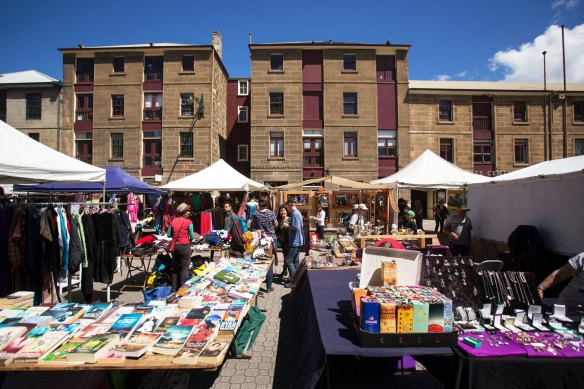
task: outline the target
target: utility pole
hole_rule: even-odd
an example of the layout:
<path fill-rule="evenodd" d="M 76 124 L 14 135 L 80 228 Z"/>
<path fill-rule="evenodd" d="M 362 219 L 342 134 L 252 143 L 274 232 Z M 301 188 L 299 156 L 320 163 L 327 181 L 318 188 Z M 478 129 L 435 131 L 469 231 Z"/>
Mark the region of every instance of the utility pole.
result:
<path fill-rule="evenodd" d="M 561 26 L 562 34 L 562 47 L 563 69 L 563 91 L 564 95 L 563 104 L 563 158 L 567 158 L 567 112 L 566 79 L 566 70 L 565 53 L 564 34 L 564 30 L 565 26 L 563 25 Z"/>
<path fill-rule="evenodd" d="M 547 51 L 542 51 L 543 58 L 544 80 L 544 95 L 543 110 L 544 120 L 543 124 L 544 128 L 544 160 L 549 160 L 549 152 L 548 150 L 549 146 L 547 138 L 547 89 L 546 66 L 546 57 Z"/>

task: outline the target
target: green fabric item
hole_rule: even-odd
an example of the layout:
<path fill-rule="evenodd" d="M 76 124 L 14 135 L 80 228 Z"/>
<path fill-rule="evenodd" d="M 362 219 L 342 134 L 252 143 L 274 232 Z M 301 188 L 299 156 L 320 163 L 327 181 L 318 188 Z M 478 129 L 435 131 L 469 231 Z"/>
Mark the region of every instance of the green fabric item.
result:
<path fill-rule="evenodd" d="M 241 355 L 252 347 L 266 318 L 266 317 L 257 306 L 252 306 L 243 321 L 233 341 L 231 350 L 234 355 Z"/>
<path fill-rule="evenodd" d="M 79 234 L 82 245 L 84 256 L 83 255 L 82 267 L 87 269 L 88 265 L 88 257 L 86 245 L 85 236 L 82 221 L 82 217 L 78 214 L 74 214 L 73 217 L 74 222 L 77 224 L 78 228 L 78 234 Z"/>

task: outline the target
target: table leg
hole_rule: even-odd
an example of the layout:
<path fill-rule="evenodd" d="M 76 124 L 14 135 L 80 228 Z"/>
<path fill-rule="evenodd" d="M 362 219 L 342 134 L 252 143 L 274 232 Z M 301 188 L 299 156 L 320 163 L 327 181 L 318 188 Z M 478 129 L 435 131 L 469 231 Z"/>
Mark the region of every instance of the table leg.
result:
<path fill-rule="evenodd" d="M 455 359 L 457 362 L 457 371 L 455 380 L 454 385 L 453 384 L 454 389 L 458 389 L 460 387 L 460 383 L 462 375 L 464 361 L 456 352 L 453 354 Z"/>

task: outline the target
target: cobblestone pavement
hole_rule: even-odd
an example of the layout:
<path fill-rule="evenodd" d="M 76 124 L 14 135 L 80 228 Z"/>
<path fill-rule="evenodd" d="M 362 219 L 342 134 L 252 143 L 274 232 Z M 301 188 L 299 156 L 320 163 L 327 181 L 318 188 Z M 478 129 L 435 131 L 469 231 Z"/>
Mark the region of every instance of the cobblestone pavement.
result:
<path fill-rule="evenodd" d="M 170 388 L 212 388 L 223 389 L 290 388 L 295 373 L 294 354 L 295 343 L 302 340 L 293 338 L 292 322 L 303 318 L 291 317 L 287 305 L 290 289 L 283 288 L 283 281 L 276 277 L 273 292 L 269 293 L 260 292 L 257 305 L 266 315 L 266 320 L 261 328 L 261 332 L 249 354 L 249 359 L 227 359 L 220 370 L 213 372 L 207 372 L 195 370 L 157 371 L 150 372 L 142 371 L 125 373 L 124 379 L 127 387 L 153 388 L 157 389 Z M 330 376 L 335 377 L 331 386 L 336 388 L 355 387 L 364 388 L 399 387 L 442 388 L 441 384 L 419 364 L 415 372 L 407 372 L 403 375 L 395 374 L 377 363 L 370 364 L 356 359 L 335 364 Z M 111 289 L 111 298 L 120 303 L 139 303 L 143 301 L 142 290 L 126 288 L 119 290 L 124 284 L 132 284 L 126 281 L 126 267 L 122 264 L 123 274 L 116 273 Z M 93 300 L 106 301 L 105 284 L 95 283 Z M 145 274 L 134 271 L 134 285 L 143 285 Z M 79 290 L 75 289 L 71 298 L 78 302 L 83 300 Z M 276 275 L 282 271 L 283 259 L 279 253 L 280 261 L 275 271 Z M 433 220 L 426 227 L 433 230 Z M 355 370 L 356 363 L 359 369 Z"/>

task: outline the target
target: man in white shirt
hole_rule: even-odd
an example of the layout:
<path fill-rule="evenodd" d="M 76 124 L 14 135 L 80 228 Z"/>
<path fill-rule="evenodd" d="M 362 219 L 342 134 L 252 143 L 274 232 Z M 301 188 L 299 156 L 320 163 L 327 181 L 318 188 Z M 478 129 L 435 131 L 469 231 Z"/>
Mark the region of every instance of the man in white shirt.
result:
<path fill-rule="evenodd" d="M 549 275 L 537 286 L 537 291 L 541 299 L 544 297 L 544 291 L 558 283 L 573 277 L 570 282 L 559 295 L 560 298 L 580 302 L 584 301 L 584 252 L 582 252 L 569 259 L 567 263 L 562 267 L 556 270 Z"/>
<path fill-rule="evenodd" d="M 316 232 L 318 236 L 319 239 L 324 239 L 324 232 L 325 218 L 326 216 L 322 204 L 319 203 L 317 206 L 317 215 L 315 216 L 311 216 L 311 219 L 316 221 Z"/>
<path fill-rule="evenodd" d="M 355 228 L 357 226 L 363 227 L 364 223 L 364 215 L 366 210 L 367 212 L 368 208 L 363 204 L 359 204 L 357 208 L 357 211 L 352 215 L 350 220 L 349 221 L 349 228 L 353 233 Z"/>

